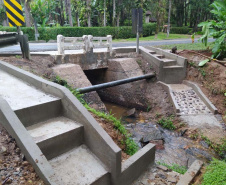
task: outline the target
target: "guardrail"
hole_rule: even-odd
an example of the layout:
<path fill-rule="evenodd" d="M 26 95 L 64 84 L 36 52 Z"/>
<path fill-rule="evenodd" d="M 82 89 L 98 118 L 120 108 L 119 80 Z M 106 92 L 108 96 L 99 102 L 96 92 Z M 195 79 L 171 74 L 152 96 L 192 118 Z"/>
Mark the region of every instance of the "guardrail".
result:
<path fill-rule="evenodd" d="M 85 35 L 82 37 L 65 37 L 61 35 L 58 35 L 57 38 L 58 54 L 60 55 L 64 54 L 64 51 L 67 50 L 75 50 L 82 49 L 83 51 L 83 53 L 89 52 L 93 52 L 93 49 L 96 48 L 100 48 L 107 47 L 107 51 L 110 52 L 112 52 L 112 37 L 113 36 L 109 35 L 106 37 L 94 37 L 91 35 Z"/>
<path fill-rule="evenodd" d="M 0 32 L 0 48 L 3 47 L 4 47 L 17 44 L 19 41 L 23 57 L 24 58 L 30 59 L 30 52 L 28 40 L 28 36 L 27 35 L 23 35 L 22 33 L 19 34 L 15 32 Z"/>

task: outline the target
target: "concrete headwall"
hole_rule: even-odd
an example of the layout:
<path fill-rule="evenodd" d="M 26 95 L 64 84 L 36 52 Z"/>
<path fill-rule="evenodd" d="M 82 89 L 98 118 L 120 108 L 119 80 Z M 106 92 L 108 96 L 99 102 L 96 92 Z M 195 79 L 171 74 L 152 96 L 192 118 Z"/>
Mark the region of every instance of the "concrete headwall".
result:
<path fill-rule="evenodd" d="M 140 81 L 126 84 L 118 86 L 111 88 L 109 88 L 99 91 L 101 97 L 106 100 L 109 101 L 128 107 L 132 107 L 140 109 L 146 109 L 148 105 L 148 101 L 145 97 L 146 87 L 147 89 L 146 80 L 142 80 Z M 120 80 L 132 77 L 144 75 L 142 71 L 136 61 L 136 59 L 130 58 L 121 58 L 117 59 L 110 59 L 108 62 L 108 68 L 105 73 L 104 78 L 102 79 L 104 83 L 113 81 Z"/>
<path fill-rule="evenodd" d="M 81 88 L 85 87 L 92 86 L 92 85 L 88 79 L 80 66 L 81 65 L 71 64 L 60 64 L 62 65 L 55 66 L 53 69 L 54 73 L 62 79 L 66 80 L 70 86 L 71 86 L 74 88 Z M 96 110 L 106 111 L 106 107 L 105 106 L 101 100 L 97 92 L 92 92 L 84 94 L 84 100 L 93 108 L 98 109 Z"/>
<path fill-rule="evenodd" d="M 80 65 L 83 70 L 91 70 L 96 69 L 107 68 L 108 66 L 108 59 L 113 58 L 110 56 L 110 52 L 99 52 L 91 53 L 93 52 L 89 52 L 85 53 L 71 54 L 59 55 L 53 56 L 55 59 L 57 64 L 61 64 L 68 63 L 76 64 Z"/>

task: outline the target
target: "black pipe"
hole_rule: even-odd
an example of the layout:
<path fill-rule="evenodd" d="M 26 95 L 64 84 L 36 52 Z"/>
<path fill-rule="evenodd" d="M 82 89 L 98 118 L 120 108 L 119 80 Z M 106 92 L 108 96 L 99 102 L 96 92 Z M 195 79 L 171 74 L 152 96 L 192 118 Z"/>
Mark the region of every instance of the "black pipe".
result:
<path fill-rule="evenodd" d="M 149 79 L 154 77 L 156 76 L 153 72 L 152 74 L 148 74 L 140 76 L 130 78 L 116 81 L 105 83 L 97 85 L 77 89 L 78 92 L 82 93 L 86 93 L 99 90 L 112 87 L 128 83 L 141 80 L 145 79 Z"/>

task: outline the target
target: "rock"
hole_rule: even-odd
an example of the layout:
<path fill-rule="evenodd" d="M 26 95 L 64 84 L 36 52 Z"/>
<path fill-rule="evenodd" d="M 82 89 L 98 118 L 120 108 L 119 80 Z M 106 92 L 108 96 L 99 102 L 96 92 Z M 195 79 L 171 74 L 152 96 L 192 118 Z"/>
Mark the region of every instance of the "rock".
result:
<path fill-rule="evenodd" d="M 1 146 L 0 150 L 0 154 L 4 154 L 3 155 L 7 153 L 7 151 L 6 147 L 2 146 Z"/>
<path fill-rule="evenodd" d="M 155 175 L 156 178 L 167 179 L 167 175 L 163 172 L 159 171 L 161 172 L 158 172 L 156 176 Z"/>
<path fill-rule="evenodd" d="M 165 148 L 164 149 L 164 144 L 163 140 L 153 140 L 149 142 L 156 145 L 156 149 L 159 150 L 164 150 Z"/>
<path fill-rule="evenodd" d="M 157 167 L 162 170 L 166 172 L 167 170 L 168 172 L 168 168 L 162 165 L 158 165 Z"/>
<path fill-rule="evenodd" d="M 144 142 L 146 142 L 144 143 L 149 142 L 155 140 L 162 140 L 164 138 L 161 132 L 161 131 L 154 127 L 152 128 L 154 129 L 150 129 L 150 132 L 145 135 L 144 134 L 143 141 Z"/>
<path fill-rule="evenodd" d="M 26 161 L 22 162 L 23 167 L 24 166 L 27 166 L 29 163 Z"/>
<path fill-rule="evenodd" d="M 127 116 L 130 117 L 135 117 L 136 113 L 136 109 L 134 108 L 128 111 L 127 112 Z"/>
<path fill-rule="evenodd" d="M 168 175 L 167 179 L 169 182 L 176 183 L 177 181 L 177 179 L 176 178 L 169 175 Z"/>

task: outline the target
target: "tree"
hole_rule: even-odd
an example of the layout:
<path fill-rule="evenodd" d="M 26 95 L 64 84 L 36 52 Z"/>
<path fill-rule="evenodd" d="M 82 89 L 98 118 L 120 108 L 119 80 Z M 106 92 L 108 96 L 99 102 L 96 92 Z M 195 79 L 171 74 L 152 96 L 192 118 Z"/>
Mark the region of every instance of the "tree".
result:
<path fill-rule="evenodd" d="M 87 21 L 88 27 L 91 27 L 91 0 L 86 0 L 87 10 Z"/>
<path fill-rule="evenodd" d="M 169 37 L 170 29 L 171 24 L 170 24 L 171 10 L 172 4 L 172 0 L 169 0 L 169 7 L 168 20 L 167 34 L 167 37 Z"/>
<path fill-rule="evenodd" d="M 31 27 L 32 21 L 31 22 L 32 18 L 30 11 L 31 11 L 30 6 L 31 0 L 24 0 L 24 4 L 25 16 L 26 27 Z"/>

